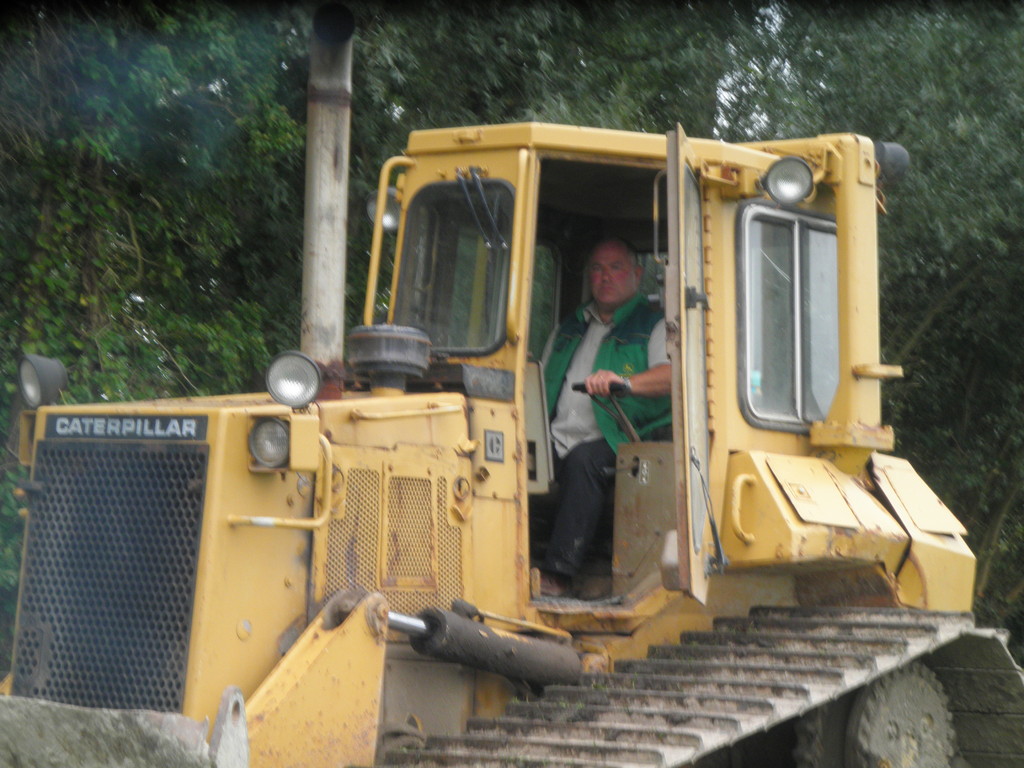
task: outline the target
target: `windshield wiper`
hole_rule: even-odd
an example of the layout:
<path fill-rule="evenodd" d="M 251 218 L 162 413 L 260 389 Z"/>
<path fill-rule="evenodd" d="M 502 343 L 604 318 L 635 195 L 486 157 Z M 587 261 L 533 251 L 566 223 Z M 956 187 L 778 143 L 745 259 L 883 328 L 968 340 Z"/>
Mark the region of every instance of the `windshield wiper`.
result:
<path fill-rule="evenodd" d="M 471 213 L 485 245 L 489 250 L 493 249 L 493 241 L 496 240 L 502 249 L 507 249 L 508 245 L 499 228 L 496 219 L 498 201 L 496 201 L 496 208 L 493 214 L 487 203 L 484 189 L 478 168 L 470 167 L 470 174 L 491 229 L 491 235 L 489 236 L 482 223 L 472 200 L 467 180 L 461 169 L 456 169 L 456 177 L 464 194 L 467 206 Z"/>
<path fill-rule="evenodd" d="M 488 217 L 493 232 L 503 249 L 507 249 L 508 245 L 501 233 L 500 229 L 496 221 L 497 210 L 500 200 L 496 199 L 495 204 L 495 210 L 493 215 L 487 203 L 485 193 L 479 171 L 477 167 L 471 167 L 470 172 L 475 184 L 482 205 Z"/>

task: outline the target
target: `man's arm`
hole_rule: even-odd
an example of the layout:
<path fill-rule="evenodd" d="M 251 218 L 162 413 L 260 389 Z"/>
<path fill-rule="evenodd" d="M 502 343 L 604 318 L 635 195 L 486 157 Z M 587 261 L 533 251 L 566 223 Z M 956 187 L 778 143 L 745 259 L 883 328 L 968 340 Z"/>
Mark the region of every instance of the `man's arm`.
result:
<path fill-rule="evenodd" d="M 629 376 L 631 391 L 634 396 L 649 397 L 656 397 L 671 394 L 671 364 L 660 364 L 642 372 Z M 608 397 L 611 384 L 616 383 L 624 383 L 623 377 L 606 370 L 598 370 L 584 380 L 588 394 Z"/>
<path fill-rule="evenodd" d="M 630 376 L 630 387 L 633 395 L 644 397 L 657 397 L 671 394 L 671 365 L 668 358 L 665 322 L 661 318 L 652 331 L 648 346 L 648 359 L 651 366 L 646 370 Z M 622 377 L 610 371 L 599 369 L 585 380 L 588 393 L 594 395 L 609 396 L 609 384 L 623 382 Z"/>

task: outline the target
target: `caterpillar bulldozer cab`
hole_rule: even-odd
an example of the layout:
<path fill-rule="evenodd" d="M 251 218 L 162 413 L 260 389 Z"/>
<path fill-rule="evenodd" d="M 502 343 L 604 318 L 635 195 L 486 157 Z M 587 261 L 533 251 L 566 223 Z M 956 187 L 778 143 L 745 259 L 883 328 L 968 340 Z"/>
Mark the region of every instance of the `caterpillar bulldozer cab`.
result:
<path fill-rule="evenodd" d="M 16 755 L 21 765 L 169 764 L 164 748 L 182 765 L 796 765 L 1024 765 L 1024 685 L 1001 632 L 976 628 L 970 615 L 975 565 L 961 525 L 907 462 L 893 456 L 894 437 L 881 420 L 879 386 L 900 371 L 879 361 L 876 216 L 882 201 L 878 178 L 898 174 L 902 150 L 849 133 L 743 145 L 688 138 L 679 125 L 663 135 L 528 123 L 419 131 L 380 171 L 366 305 L 345 346 L 280 354 L 269 367 L 266 393 L 88 405 L 54 404 L 52 364 L 30 355 L 22 362 L 23 388 L 37 406 L 22 414 L 20 455 L 31 475 L 21 488 L 27 523 L 14 659 L 0 705 L 0 755 Z M 631 241 L 647 266 L 646 295 L 665 315 L 672 374 L 672 429 L 664 436 L 619 444 L 608 520 L 580 584 L 590 599 L 543 597 L 538 590 L 536 513 L 555 489 L 541 349 L 560 318 L 587 300 L 583 268 L 588 245 L 607 235 Z M 313 328 L 325 324 L 314 306 L 303 319 Z"/>

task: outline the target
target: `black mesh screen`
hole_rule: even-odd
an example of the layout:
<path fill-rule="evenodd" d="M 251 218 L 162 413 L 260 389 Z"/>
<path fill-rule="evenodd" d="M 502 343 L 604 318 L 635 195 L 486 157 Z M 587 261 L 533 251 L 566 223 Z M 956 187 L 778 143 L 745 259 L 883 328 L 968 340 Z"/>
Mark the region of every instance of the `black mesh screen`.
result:
<path fill-rule="evenodd" d="M 208 451 L 205 445 L 41 441 L 38 446 L 34 479 L 40 486 L 30 505 L 13 670 L 14 694 L 85 706 L 179 711 L 182 707 Z"/>

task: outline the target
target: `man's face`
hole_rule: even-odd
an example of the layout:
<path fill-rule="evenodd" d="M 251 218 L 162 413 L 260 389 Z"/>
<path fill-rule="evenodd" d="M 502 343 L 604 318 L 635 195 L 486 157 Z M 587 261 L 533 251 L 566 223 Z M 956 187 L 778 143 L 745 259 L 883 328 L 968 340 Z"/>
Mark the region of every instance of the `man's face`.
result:
<path fill-rule="evenodd" d="M 593 298 L 599 312 L 607 313 L 614 311 L 634 297 L 639 287 L 642 269 L 634 264 L 622 243 L 610 242 L 598 245 L 589 260 L 587 269 Z"/>

